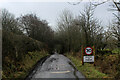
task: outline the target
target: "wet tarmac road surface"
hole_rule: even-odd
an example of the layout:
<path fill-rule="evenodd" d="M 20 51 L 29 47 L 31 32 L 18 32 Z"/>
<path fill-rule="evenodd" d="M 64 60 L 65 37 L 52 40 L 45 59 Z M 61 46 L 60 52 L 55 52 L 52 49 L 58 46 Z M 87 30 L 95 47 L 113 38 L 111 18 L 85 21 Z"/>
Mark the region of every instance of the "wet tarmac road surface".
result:
<path fill-rule="evenodd" d="M 81 73 L 76 69 L 74 65 L 70 60 L 71 59 L 69 59 L 63 55 L 57 54 L 57 53 L 52 55 L 47 59 L 46 59 L 44 63 L 43 62 L 42 66 L 38 66 L 33 72 L 35 73 L 33 74 L 30 76 L 29 75 L 29 80 L 33 80 L 37 79 L 37 80 L 41 79 L 39 80 L 44 79 L 49 79 L 47 80 L 51 79 L 53 80 L 53 79 L 57 80 L 61 78 L 66 80 L 66 79 L 70 80 L 70 79 L 74 80 L 72 79 L 77 80 L 82 80 L 80 79 L 85 80 L 86 80 L 84 76 L 85 75 L 81 75 L 83 74 Z"/>

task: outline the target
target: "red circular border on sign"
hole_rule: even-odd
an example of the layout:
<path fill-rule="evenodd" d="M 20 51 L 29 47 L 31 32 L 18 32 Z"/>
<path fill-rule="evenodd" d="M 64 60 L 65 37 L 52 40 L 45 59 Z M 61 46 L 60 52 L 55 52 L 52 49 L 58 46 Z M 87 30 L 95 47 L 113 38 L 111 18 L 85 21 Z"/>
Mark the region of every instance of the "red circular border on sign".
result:
<path fill-rule="evenodd" d="M 91 55 L 93 53 L 93 48 L 89 47 L 87 47 L 85 48 L 85 52 L 87 55 Z M 92 50 L 92 52 L 89 54 L 86 53 L 86 48 L 91 48 Z"/>

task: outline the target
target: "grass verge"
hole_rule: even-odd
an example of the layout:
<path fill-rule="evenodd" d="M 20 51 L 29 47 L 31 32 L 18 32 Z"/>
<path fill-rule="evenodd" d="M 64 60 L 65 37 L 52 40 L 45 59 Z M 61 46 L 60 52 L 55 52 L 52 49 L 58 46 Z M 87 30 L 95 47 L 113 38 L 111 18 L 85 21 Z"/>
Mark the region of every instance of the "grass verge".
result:
<path fill-rule="evenodd" d="M 89 79 L 92 78 L 108 78 L 108 75 L 107 75 L 103 73 L 102 73 L 95 68 L 92 64 L 87 63 L 86 62 L 83 66 L 82 63 L 81 59 L 80 59 L 76 57 L 71 56 L 73 55 L 68 55 L 67 53 L 67 56 L 70 60 L 71 58 L 71 60 L 79 71 L 83 73 L 84 76 L 85 74 L 85 77 Z"/>
<path fill-rule="evenodd" d="M 120 48 L 117 48 L 113 50 L 112 53 L 120 54 Z"/>
<path fill-rule="evenodd" d="M 20 62 L 16 62 L 16 64 L 10 64 L 13 66 L 9 68 L 8 66 L 7 69 L 8 70 L 4 70 L 2 76 L 2 78 L 8 78 L 6 79 L 10 78 L 8 79 L 19 78 L 24 79 L 28 74 L 29 72 L 38 61 L 43 57 L 48 56 L 48 52 L 44 51 L 36 52 L 38 51 L 34 52 L 28 52 L 28 54 L 26 54 L 26 55 Z M 14 69 L 14 72 L 9 72 L 12 70 L 13 71 Z"/>

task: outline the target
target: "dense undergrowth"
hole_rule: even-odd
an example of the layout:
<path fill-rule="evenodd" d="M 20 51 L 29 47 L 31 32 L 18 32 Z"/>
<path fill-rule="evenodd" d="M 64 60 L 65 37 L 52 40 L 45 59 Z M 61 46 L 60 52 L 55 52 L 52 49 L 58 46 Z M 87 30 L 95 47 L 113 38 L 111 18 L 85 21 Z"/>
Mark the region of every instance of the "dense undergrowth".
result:
<path fill-rule="evenodd" d="M 3 78 L 11 79 L 15 78 L 19 78 L 24 79 L 28 74 L 35 64 L 42 58 L 48 55 L 48 52 L 44 51 L 39 51 L 41 52 L 28 52 L 27 56 L 26 54 L 25 57 L 23 59 L 17 62 L 15 61 L 10 61 L 8 57 L 7 60 L 8 65 L 6 65 L 4 70 L 3 71 L 2 79 Z"/>
<path fill-rule="evenodd" d="M 66 54 L 68 58 L 70 58 L 75 65 L 78 70 L 83 73 L 86 77 L 86 78 L 90 78 L 88 79 L 93 78 L 98 78 L 96 79 L 100 78 L 98 79 L 102 78 L 111 79 L 115 78 L 119 80 L 117 77 L 116 77 L 119 71 L 118 68 L 119 66 L 118 65 L 119 61 L 118 54 L 107 54 L 100 56 L 102 55 L 96 55 L 95 62 L 95 67 L 94 65 L 89 63 L 84 63 L 86 64 L 82 65 L 82 60 L 80 54 L 81 53 L 68 53 Z"/>
<path fill-rule="evenodd" d="M 48 55 L 47 48 L 47 46 L 43 43 L 41 42 L 24 35 L 18 35 L 11 32 L 5 31 L 3 29 L 3 33 L 2 36 L 3 34 L 2 41 L 3 39 L 2 47 L 3 45 L 2 50 L 2 78 L 12 79 L 15 78 L 25 78 L 25 77 L 36 63 L 43 57 Z"/>

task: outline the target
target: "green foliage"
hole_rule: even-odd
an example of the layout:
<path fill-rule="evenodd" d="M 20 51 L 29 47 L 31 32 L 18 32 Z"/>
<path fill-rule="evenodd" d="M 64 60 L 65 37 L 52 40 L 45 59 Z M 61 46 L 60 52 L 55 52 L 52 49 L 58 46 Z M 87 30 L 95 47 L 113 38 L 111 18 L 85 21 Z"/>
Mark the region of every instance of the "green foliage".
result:
<path fill-rule="evenodd" d="M 41 42 L 43 42 L 50 48 L 48 48 L 50 52 L 53 48 L 54 44 L 53 40 L 54 34 L 54 32 L 48 24 L 49 23 L 45 20 L 40 20 L 40 18 L 35 15 L 37 14 L 25 14 L 27 15 L 22 15 L 22 16 L 18 18 L 18 21 L 21 26 L 21 28 L 23 31 L 24 33 L 25 31 L 27 36 L 32 38 Z"/>
<path fill-rule="evenodd" d="M 109 76 L 114 77 L 116 76 L 117 72 L 118 61 L 118 57 L 115 53 L 114 55 L 112 54 L 108 55 L 99 56 L 96 60 L 96 61 L 95 65 L 100 68 L 99 69 L 99 70 L 104 73 L 109 74 Z M 101 65 L 101 63 L 102 63 L 102 64 Z"/>
<path fill-rule="evenodd" d="M 112 53 L 115 53 L 120 54 L 120 48 L 117 48 L 113 50 Z"/>
<path fill-rule="evenodd" d="M 3 69 L 4 74 L 3 77 L 14 77 L 18 78 L 23 77 L 28 73 L 28 71 L 39 59 L 47 54 L 43 52 L 41 53 L 32 51 L 40 51 L 44 49 L 45 50 L 50 52 L 55 48 L 58 52 L 62 53 L 66 52 L 77 52 L 81 49 L 81 45 L 86 46 L 95 46 L 96 50 L 98 50 L 96 58 L 99 60 L 97 66 L 100 67 L 102 66 L 101 71 L 101 72 L 97 70 L 90 64 L 85 64 L 83 67 L 80 60 L 74 56 L 80 56 L 79 54 L 73 53 L 74 57 L 68 55 L 68 57 L 70 57 L 77 67 L 80 70 L 89 78 L 99 78 L 108 77 L 105 73 L 106 73 L 110 74 L 112 70 L 111 69 L 115 69 L 119 70 L 120 69 L 119 64 L 119 60 L 115 58 L 117 57 L 109 54 L 116 53 L 120 53 L 119 49 L 109 50 L 110 48 L 112 49 L 117 47 L 115 45 L 119 43 L 119 37 L 120 36 L 115 33 L 119 30 L 116 25 L 112 26 L 114 27 L 109 31 L 110 30 L 104 31 L 102 26 L 100 24 L 98 19 L 94 18 L 94 11 L 93 7 L 90 5 L 82 12 L 81 12 L 79 16 L 74 17 L 72 13 L 68 11 L 63 12 L 63 13 L 58 20 L 58 28 L 55 34 L 53 30 L 51 29 L 46 20 L 41 20 L 34 14 L 27 14 L 15 19 L 14 15 L 10 13 L 6 10 L 4 9 L 2 12 L 2 25 L 3 29 L 2 42 L 3 40 L 2 47 Z M 109 68 L 112 68 L 107 70 L 105 68 L 109 67 L 110 66 L 108 65 L 112 65 L 113 66 Z M 120 72 L 118 70 L 118 73 L 116 77 L 119 78 L 119 76 Z M 108 50 L 103 49 L 107 46 L 108 46 Z M 115 73 L 116 76 L 116 71 L 113 71 L 113 75 Z M 104 55 L 104 59 L 99 57 L 103 57 Z M 117 64 L 118 68 L 115 68 Z M 101 65 L 102 62 L 104 65 Z M 105 72 L 104 73 L 100 73 L 103 72 Z M 31 63 L 33 64 L 28 64 Z"/>
<path fill-rule="evenodd" d="M 49 23 L 45 20 L 40 20 L 40 18 L 35 15 L 37 14 L 27 14 L 25 15 L 24 15 L 18 18 L 18 20 L 22 27 L 23 32 L 26 32 L 26 35 L 34 39 L 38 40 L 42 42 L 46 42 L 51 41 L 52 38 L 53 40 L 53 31 L 48 24 Z"/>
<path fill-rule="evenodd" d="M 71 59 L 79 71 L 80 71 L 88 78 L 112 78 L 110 79 L 116 78 L 114 79 L 119 80 L 120 70 L 120 65 L 119 67 L 120 63 L 120 56 L 117 54 L 111 54 L 107 53 L 101 56 L 102 55 L 96 55 L 95 62 L 95 66 L 92 65 L 88 63 L 85 63 L 83 66 L 82 63 L 81 59 L 82 61 L 81 56 L 81 55 L 78 54 L 80 53 L 68 53 L 65 55 Z M 109 51 L 109 49 L 105 50 L 103 51 Z"/>
<path fill-rule="evenodd" d="M 38 52 L 39 51 L 33 52 L 28 52 L 28 54 L 26 54 L 24 58 L 23 58 L 18 62 L 16 61 L 12 62 L 6 59 L 7 64 L 11 64 L 10 65 L 4 66 L 3 69 L 3 78 L 11 78 L 9 79 L 17 78 L 15 79 L 19 78 L 23 79 L 22 78 L 24 79 L 28 74 L 35 64 L 43 57 L 47 56 L 48 54 L 48 52 L 47 52 L 43 50 L 44 51 Z"/>
<path fill-rule="evenodd" d="M 108 75 L 105 74 L 100 72 L 101 71 L 99 71 L 92 65 L 88 63 L 84 63 L 86 64 L 82 65 L 82 60 L 81 62 L 80 58 L 74 57 L 72 55 L 68 54 L 67 57 L 70 58 L 75 65 L 78 70 L 83 73 L 86 77 L 86 78 L 90 78 L 88 79 L 93 78 L 98 78 L 96 79 L 101 78 L 108 78 Z"/>
<path fill-rule="evenodd" d="M 117 71 L 116 77 L 115 75 L 116 80 L 119 80 L 120 78 L 120 53 L 118 56 L 117 64 L 116 62 L 117 67 L 116 69 Z"/>
<path fill-rule="evenodd" d="M 2 68 L 5 75 L 9 75 L 10 77 L 11 73 L 13 73 L 18 70 L 19 71 L 18 67 L 22 64 L 21 63 L 19 64 L 20 61 L 23 61 L 23 63 L 25 58 L 27 59 L 26 55 L 27 57 L 28 55 L 28 59 L 32 59 L 32 60 L 34 59 L 33 63 L 35 64 L 36 62 L 35 63 L 34 60 L 35 62 L 37 59 L 37 61 L 39 60 L 34 57 L 38 57 L 39 58 L 41 56 L 46 55 L 43 51 L 43 54 L 40 53 L 40 56 L 38 52 L 31 53 L 29 52 L 36 51 L 47 50 L 47 48 L 44 43 L 42 43 L 38 41 L 28 37 L 24 35 L 17 35 L 11 32 L 10 32 L 3 30 L 2 39 L 3 43 L 2 41 L 2 62 L 3 60 L 2 64 L 3 68 Z M 26 64 L 29 63 L 28 61 Z M 29 56 L 30 55 L 32 56 Z"/>
<path fill-rule="evenodd" d="M 103 50 L 97 50 L 96 55 L 108 55 L 113 54 L 112 51 L 113 50 L 105 49 Z"/>
<path fill-rule="evenodd" d="M 8 32 L 3 30 L 3 45 L 2 43 L 3 47 L 3 56 L 11 56 L 12 59 L 18 58 L 22 58 L 24 55 L 25 54 L 28 52 L 33 51 L 39 51 L 45 48 L 45 44 L 42 43 L 38 41 L 23 35 L 17 35 L 11 32 Z"/>
<path fill-rule="evenodd" d="M 3 29 L 2 38 L 2 58 L 3 64 L 2 62 L 3 69 L 2 67 L 4 76 L 2 77 L 7 78 L 14 78 L 14 77 L 18 78 L 18 76 L 25 77 L 25 76 L 29 71 L 29 70 L 36 62 L 42 58 L 42 57 L 47 55 L 47 53 L 43 51 L 44 52 L 37 52 L 31 53 L 34 51 L 40 51 L 45 50 L 47 51 L 52 49 L 53 43 L 52 45 L 53 36 L 53 32 L 52 30 L 46 21 L 47 20 L 40 20 L 37 16 L 32 14 L 23 16 L 20 18 L 15 18 L 13 14 L 9 13 L 6 9 L 3 9 L 2 12 L 2 25 Z M 23 23 L 19 20 L 22 19 Z M 29 63 L 31 64 L 28 64 Z"/>

